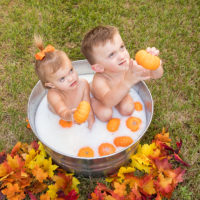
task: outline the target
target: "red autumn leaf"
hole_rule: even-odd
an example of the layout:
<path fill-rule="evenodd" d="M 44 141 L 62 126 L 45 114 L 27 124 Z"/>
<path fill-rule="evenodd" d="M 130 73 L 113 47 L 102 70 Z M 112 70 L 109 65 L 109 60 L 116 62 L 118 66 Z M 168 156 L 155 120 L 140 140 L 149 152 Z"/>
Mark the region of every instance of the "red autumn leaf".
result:
<path fill-rule="evenodd" d="M 182 160 L 179 156 L 179 155 L 174 153 L 174 156 L 175 160 L 181 163 L 187 167 L 191 166 L 190 165 Z"/>
<path fill-rule="evenodd" d="M 66 196 L 65 193 L 62 191 L 57 192 L 58 198 L 62 198 L 64 200 L 77 200 L 79 196 L 75 190 L 71 190 Z"/>
<path fill-rule="evenodd" d="M 27 192 L 30 198 L 30 200 L 37 200 L 36 196 L 34 195 L 29 191 Z"/>
<path fill-rule="evenodd" d="M 185 170 L 180 168 L 180 167 L 178 168 L 169 170 L 165 170 L 164 172 L 165 176 L 170 177 L 172 178 L 174 187 L 176 187 L 178 183 L 182 182 L 183 180 L 183 176 L 185 172 Z"/>
<path fill-rule="evenodd" d="M 33 181 L 35 182 L 32 182 L 31 187 L 28 189 L 35 194 L 39 193 L 46 190 L 48 186 L 47 184 L 41 183 L 37 181 Z"/>
<path fill-rule="evenodd" d="M 37 151 L 39 147 L 39 143 L 38 145 L 37 141 L 33 141 L 31 144 L 32 148 L 33 148 Z"/>
<path fill-rule="evenodd" d="M 173 184 L 173 179 L 170 177 L 165 177 L 161 172 L 158 176 L 158 177 L 157 181 L 156 179 L 154 183 L 156 187 L 156 191 L 161 193 L 164 197 L 170 198 L 174 189 Z"/>
<path fill-rule="evenodd" d="M 67 187 L 67 186 L 72 184 L 72 176 L 67 175 L 64 173 L 59 173 L 53 177 L 53 180 L 57 183 L 55 183 L 59 189 L 65 190 Z"/>
<path fill-rule="evenodd" d="M 6 154 L 5 151 L 1 151 L 3 152 L 0 152 L 0 164 L 4 162 L 6 158 Z"/>
<path fill-rule="evenodd" d="M 161 170 L 161 172 L 165 170 L 172 169 L 172 165 L 169 163 L 167 158 L 161 159 L 161 160 L 158 158 L 156 158 L 152 161 L 154 161 L 155 165 L 160 172 Z"/>
<path fill-rule="evenodd" d="M 182 140 L 179 141 L 181 142 L 176 142 L 177 148 L 178 148 L 176 152 L 178 154 L 180 151 L 182 144 Z"/>
<path fill-rule="evenodd" d="M 150 173 L 150 175 L 146 175 L 141 178 L 140 181 L 140 188 L 142 189 L 140 189 L 144 195 L 145 193 L 146 197 L 147 195 L 151 195 L 156 193 L 154 186 L 154 182 L 153 177 Z"/>

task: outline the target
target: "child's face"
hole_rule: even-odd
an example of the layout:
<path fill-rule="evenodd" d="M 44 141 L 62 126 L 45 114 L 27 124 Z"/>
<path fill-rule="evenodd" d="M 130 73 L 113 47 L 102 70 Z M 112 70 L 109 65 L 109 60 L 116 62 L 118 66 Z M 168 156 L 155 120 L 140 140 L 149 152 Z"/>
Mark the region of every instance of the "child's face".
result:
<path fill-rule="evenodd" d="M 50 75 L 48 79 L 49 79 L 49 83 L 46 84 L 51 84 L 46 86 L 49 86 L 52 88 L 55 88 L 63 91 L 72 90 L 76 88 L 79 82 L 79 79 L 76 71 L 73 67 L 71 63 L 71 62 L 67 56 L 64 56 L 63 59 L 63 64 L 55 73 Z"/>
<path fill-rule="evenodd" d="M 116 33 L 113 38 L 113 41 L 107 41 L 105 45 L 100 45 L 93 47 L 93 53 L 94 59 L 96 64 L 99 64 L 103 66 L 104 67 L 104 71 L 115 72 L 119 72 L 127 70 L 129 68 L 129 64 L 130 56 L 119 33 Z"/>

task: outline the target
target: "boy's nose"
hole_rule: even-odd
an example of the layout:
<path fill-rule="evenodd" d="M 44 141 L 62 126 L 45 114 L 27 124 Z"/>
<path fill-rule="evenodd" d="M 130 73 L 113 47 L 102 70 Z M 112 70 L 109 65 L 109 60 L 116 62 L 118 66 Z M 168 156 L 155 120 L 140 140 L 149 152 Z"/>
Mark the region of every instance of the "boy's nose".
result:
<path fill-rule="evenodd" d="M 67 79 L 69 82 L 73 80 L 73 77 L 72 76 L 68 76 Z"/>

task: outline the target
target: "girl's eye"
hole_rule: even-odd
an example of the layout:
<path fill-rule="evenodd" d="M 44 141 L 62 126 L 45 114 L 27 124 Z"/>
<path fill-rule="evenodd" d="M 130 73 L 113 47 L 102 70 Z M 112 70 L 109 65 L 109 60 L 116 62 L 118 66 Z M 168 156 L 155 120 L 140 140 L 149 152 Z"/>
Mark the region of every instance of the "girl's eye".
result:
<path fill-rule="evenodd" d="M 122 44 L 120 48 L 123 49 L 126 47 L 123 45 Z"/>
<path fill-rule="evenodd" d="M 61 79 L 60 77 L 60 82 L 64 82 L 65 78 L 66 77 L 62 77 Z"/>
<path fill-rule="evenodd" d="M 71 74 L 73 72 L 73 68 L 71 68 L 70 71 Z"/>

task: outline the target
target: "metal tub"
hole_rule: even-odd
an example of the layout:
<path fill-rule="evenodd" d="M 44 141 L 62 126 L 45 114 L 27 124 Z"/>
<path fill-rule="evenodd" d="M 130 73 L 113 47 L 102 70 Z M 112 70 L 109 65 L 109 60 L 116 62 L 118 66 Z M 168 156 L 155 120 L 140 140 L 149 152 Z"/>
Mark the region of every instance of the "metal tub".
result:
<path fill-rule="evenodd" d="M 131 155 L 136 151 L 140 141 L 142 137 L 145 133 L 149 126 L 151 122 L 153 114 L 153 100 L 150 92 L 147 86 L 144 82 L 140 82 L 132 87 L 137 91 L 144 103 L 146 112 L 146 126 L 140 138 L 135 143 L 124 149 L 120 151 L 110 155 L 101 157 L 91 158 L 82 158 L 61 153 L 52 148 L 49 147 L 44 140 L 41 139 L 36 130 L 35 123 L 35 118 L 37 109 L 41 101 L 48 91 L 44 88 L 39 80 L 33 89 L 29 98 L 28 107 L 28 119 L 30 123 L 32 130 L 38 139 L 42 142 L 44 146 L 46 151 L 58 165 L 70 172 L 72 172 L 78 175 L 87 176 L 93 176 L 97 177 L 111 174 L 117 171 L 119 167 L 127 163 Z M 85 60 L 80 60 L 72 62 L 73 65 L 76 69 L 79 75 L 90 74 L 95 73 L 91 69 L 90 64 Z"/>

